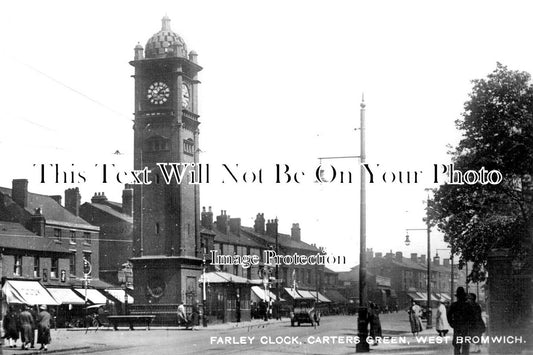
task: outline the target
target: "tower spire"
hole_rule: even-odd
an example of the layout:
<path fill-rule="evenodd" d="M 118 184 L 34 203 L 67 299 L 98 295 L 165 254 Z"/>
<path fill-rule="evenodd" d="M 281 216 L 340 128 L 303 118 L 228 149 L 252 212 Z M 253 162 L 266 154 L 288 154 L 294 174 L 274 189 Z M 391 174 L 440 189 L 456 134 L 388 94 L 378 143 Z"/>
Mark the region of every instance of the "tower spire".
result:
<path fill-rule="evenodd" d="M 162 19 L 162 31 L 171 31 L 170 22 L 171 21 L 169 17 L 165 14 L 165 15 Z"/>
<path fill-rule="evenodd" d="M 364 98 L 364 91 L 362 94 L 362 98 L 360 106 L 363 110 L 366 106 Z"/>

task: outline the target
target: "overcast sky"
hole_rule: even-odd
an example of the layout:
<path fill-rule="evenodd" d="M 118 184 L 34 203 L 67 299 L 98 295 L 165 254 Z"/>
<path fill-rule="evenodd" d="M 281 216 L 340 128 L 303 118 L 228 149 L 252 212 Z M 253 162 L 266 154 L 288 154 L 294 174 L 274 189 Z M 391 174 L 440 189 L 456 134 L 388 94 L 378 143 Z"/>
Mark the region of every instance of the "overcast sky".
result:
<path fill-rule="evenodd" d="M 291 223 L 300 222 L 303 241 L 326 247 L 328 253 L 347 256 L 348 264 L 334 269 L 345 269 L 358 263 L 359 229 L 359 165 L 356 159 L 327 161 L 340 170 L 352 170 L 353 184 L 316 184 L 311 177 L 321 157 L 359 155 L 359 104 L 364 91 L 367 108 L 367 163 L 384 171 L 423 171 L 418 184 L 377 183 L 367 185 L 367 246 L 381 252 L 396 251 L 426 253 L 425 232 L 411 231 L 412 246 L 404 246 L 405 228 L 423 228 L 425 188 L 433 188 L 432 165 L 449 163 L 446 144 L 457 144 L 459 137 L 453 122 L 459 118 L 475 78 L 482 78 L 495 69 L 498 61 L 514 69 L 533 72 L 533 50 L 531 46 L 531 6 L 528 2 L 300 1 L 85 1 L 29 1 L 0 4 L 0 80 L 0 186 L 10 186 L 13 178 L 28 178 L 30 191 L 46 194 L 62 194 L 65 188 L 78 186 L 85 202 L 97 191 L 104 192 L 111 200 L 120 200 L 122 186 L 117 183 L 100 184 L 93 164 L 112 163 L 127 171 L 133 162 L 133 68 L 128 64 L 138 41 L 142 45 L 161 28 L 161 17 L 169 15 L 172 29 L 183 37 L 189 50 L 196 50 L 201 67 L 199 97 L 201 162 L 212 165 L 213 181 L 201 186 L 201 206 L 212 206 L 217 215 L 223 209 L 233 217 L 241 217 L 243 225 L 252 226 L 256 214 L 262 211 L 267 219 L 278 217 L 281 232 L 290 233 Z M 39 171 L 32 164 L 57 163 L 86 172 L 88 182 L 73 184 L 39 183 Z M 238 164 L 241 172 L 263 169 L 263 184 L 221 183 L 223 164 Z M 275 163 L 285 164 L 306 174 L 301 184 L 274 184 Z M 432 249 L 446 247 L 441 234 L 433 232 Z"/>

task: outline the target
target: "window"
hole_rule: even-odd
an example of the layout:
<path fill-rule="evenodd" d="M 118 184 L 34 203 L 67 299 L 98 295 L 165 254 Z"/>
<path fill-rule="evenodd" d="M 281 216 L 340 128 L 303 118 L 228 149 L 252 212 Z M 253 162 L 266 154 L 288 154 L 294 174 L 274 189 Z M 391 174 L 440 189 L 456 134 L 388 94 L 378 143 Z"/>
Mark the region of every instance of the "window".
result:
<path fill-rule="evenodd" d="M 84 232 L 83 235 L 84 239 L 84 243 L 87 244 L 91 244 L 91 236 L 89 232 Z"/>
<path fill-rule="evenodd" d="M 33 273 L 34 277 L 40 277 L 40 259 L 37 255 L 35 258 L 34 256 L 34 269 Z"/>
<path fill-rule="evenodd" d="M 14 270 L 13 272 L 15 276 L 22 276 L 22 256 L 18 255 L 15 255 L 14 260 Z"/>
<path fill-rule="evenodd" d="M 69 261 L 70 273 L 72 275 L 76 275 L 76 255 L 75 253 L 71 253 L 69 257 Z"/>
<path fill-rule="evenodd" d="M 71 230 L 70 233 L 70 242 L 71 244 L 75 244 L 76 242 L 76 235 L 75 231 Z"/>
<path fill-rule="evenodd" d="M 194 155 L 194 142 L 192 139 L 189 139 L 185 140 L 183 145 L 184 153 L 190 155 Z"/>
<path fill-rule="evenodd" d="M 59 274 L 59 259 L 57 258 L 52 258 L 51 261 L 51 265 L 50 278 L 55 279 L 57 279 Z"/>
<path fill-rule="evenodd" d="M 58 228 L 54 228 L 54 238 L 58 241 L 60 241 L 62 236 L 62 230 Z"/>

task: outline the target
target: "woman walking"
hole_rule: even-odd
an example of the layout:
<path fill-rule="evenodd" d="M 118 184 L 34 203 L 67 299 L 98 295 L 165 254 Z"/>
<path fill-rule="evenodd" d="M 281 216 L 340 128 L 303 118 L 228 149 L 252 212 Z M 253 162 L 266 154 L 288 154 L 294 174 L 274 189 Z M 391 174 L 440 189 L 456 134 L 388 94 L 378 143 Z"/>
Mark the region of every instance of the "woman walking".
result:
<path fill-rule="evenodd" d="M 410 308 L 408 312 L 409 314 L 409 319 L 411 327 L 411 331 L 415 336 L 419 334 L 418 333 L 422 331 L 422 324 L 421 319 L 422 311 L 419 305 L 413 300 Z"/>
<path fill-rule="evenodd" d="M 51 315 L 47 311 L 46 305 L 43 305 L 40 307 L 41 311 L 37 317 L 38 341 L 41 345 L 40 351 L 41 350 L 47 351 L 47 345 L 51 342 L 50 327 Z"/>
<path fill-rule="evenodd" d="M 444 301 L 441 301 L 437 310 L 436 319 L 436 329 L 439 335 L 439 336 L 444 337 L 446 336 L 450 328 L 447 318 L 447 312 Z"/>

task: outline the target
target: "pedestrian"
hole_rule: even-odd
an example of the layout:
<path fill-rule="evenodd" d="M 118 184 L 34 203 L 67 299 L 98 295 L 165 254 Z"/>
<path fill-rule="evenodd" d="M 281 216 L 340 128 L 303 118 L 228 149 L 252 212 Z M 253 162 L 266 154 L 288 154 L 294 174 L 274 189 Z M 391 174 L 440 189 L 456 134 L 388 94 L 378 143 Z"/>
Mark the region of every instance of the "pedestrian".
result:
<path fill-rule="evenodd" d="M 378 345 L 379 341 L 382 337 L 382 329 L 379 316 L 379 307 L 374 303 L 370 301 L 369 308 L 369 314 L 370 332 L 369 334 L 373 341 L 373 345 L 376 346 Z"/>
<path fill-rule="evenodd" d="M 36 327 L 36 323 L 34 320 L 33 324 L 32 330 L 31 345 L 30 347 L 33 348 L 35 347 L 35 335 Z M 29 309 L 31 310 L 29 310 L 33 318 L 35 321 L 37 318 L 37 314 L 36 310 L 38 310 L 38 308 L 35 304 L 34 306 Z"/>
<path fill-rule="evenodd" d="M 177 312 L 178 322 L 178 326 L 180 325 L 184 325 L 188 330 L 188 322 L 186 314 L 185 306 L 184 306 L 183 302 L 181 302 L 178 307 Z"/>
<path fill-rule="evenodd" d="M 27 304 L 22 311 L 19 316 L 20 328 L 22 345 L 21 349 L 25 350 L 29 349 L 30 345 L 33 341 L 34 334 L 33 331 L 34 323 L 34 319 L 29 311 L 30 308 Z"/>
<path fill-rule="evenodd" d="M 454 349 L 454 354 L 469 354 L 469 342 L 465 341 L 465 337 L 470 335 L 471 327 L 474 321 L 474 309 L 467 299 L 467 295 L 463 287 L 458 287 L 456 293 L 457 301 L 451 304 L 447 314 L 448 319 L 450 326 L 454 329 L 452 342 Z"/>
<path fill-rule="evenodd" d="M 191 330 L 195 330 L 195 326 L 199 325 L 199 303 L 197 299 L 193 304 L 192 308 L 191 319 Z"/>
<path fill-rule="evenodd" d="M 43 304 L 40 308 L 41 310 L 37 316 L 37 322 L 38 338 L 37 342 L 41 344 L 40 350 L 48 351 L 47 345 L 51 343 L 51 336 L 50 332 L 51 322 L 51 316 L 49 312 L 47 312 L 47 306 Z"/>
<path fill-rule="evenodd" d="M 439 335 L 439 336 L 444 337 L 446 336 L 448 332 L 450 327 L 447 318 L 447 312 L 444 301 L 441 301 L 437 310 L 436 319 L 436 329 Z"/>
<path fill-rule="evenodd" d="M 472 337 L 473 343 L 473 349 L 472 353 L 480 353 L 481 351 L 480 343 L 480 339 L 482 335 L 486 330 L 486 326 L 483 320 L 482 315 L 482 310 L 480 305 L 476 301 L 476 295 L 473 293 L 469 293 L 469 300 L 473 308 L 474 314 L 474 320 L 470 334 L 473 338 Z"/>
<path fill-rule="evenodd" d="M 19 318 L 16 310 L 14 306 L 10 305 L 6 314 L 4 318 L 3 325 L 4 331 L 5 333 L 4 338 L 7 339 L 8 346 L 11 348 L 16 348 L 16 342 L 19 336 Z"/>
<path fill-rule="evenodd" d="M 410 324 L 413 335 L 418 335 L 418 333 L 422 331 L 422 324 L 421 319 L 422 311 L 419 305 L 413 300 L 412 301 L 411 306 L 408 311 Z"/>

